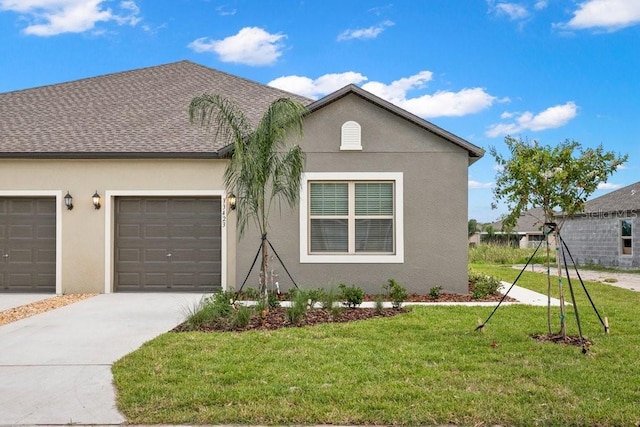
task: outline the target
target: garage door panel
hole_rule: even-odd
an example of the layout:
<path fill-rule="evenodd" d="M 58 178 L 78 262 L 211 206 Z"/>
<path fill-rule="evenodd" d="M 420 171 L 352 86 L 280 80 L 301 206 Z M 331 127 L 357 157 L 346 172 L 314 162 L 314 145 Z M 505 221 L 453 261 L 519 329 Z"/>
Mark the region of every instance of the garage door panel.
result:
<path fill-rule="evenodd" d="M 136 248 L 130 249 L 124 249 L 120 248 L 117 252 L 117 260 L 120 262 L 132 262 L 139 263 L 141 260 L 141 250 Z"/>
<path fill-rule="evenodd" d="M 141 236 L 141 226 L 137 224 L 120 224 L 116 230 L 116 236 L 127 236 L 131 238 L 135 237 L 140 238 Z"/>
<path fill-rule="evenodd" d="M 115 287 L 117 291 L 188 291 L 209 292 L 220 288 L 221 266 L 221 201 L 220 197 L 116 197 L 116 242 L 116 280 Z M 141 257 L 130 254 L 124 256 L 119 253 L 125 250 L 137 250 Z M 127 273 L 140 273 L 134 277 Z"/>
<path fill-rule="evenodd" d="M 0 292 L 55 292 L 56 276 L 56 201 L 54 197 L 0 197 Z"/>

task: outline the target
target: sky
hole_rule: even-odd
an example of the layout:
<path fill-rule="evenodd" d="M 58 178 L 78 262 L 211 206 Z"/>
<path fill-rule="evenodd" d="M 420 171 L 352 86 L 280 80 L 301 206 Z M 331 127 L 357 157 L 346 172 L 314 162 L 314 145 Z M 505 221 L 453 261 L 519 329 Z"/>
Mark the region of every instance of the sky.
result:
<path fill-rule="evenodd" d="M 316 99 L 353 83 L 487 150 L 487 154 L 469 168 L 469 217 L 488 223 L 506 213 L 506 206 L 491 209 L 497 166 L 489 151 L 490 146 L 505 154 L 505 135 L 553 146 L 567 139 L 580 142 L 584 148 L 602 145 L 605 150 L 629 155 L 629 161 L 591 196 L 596 197 L 640 180 L 640 0 L 339 0 L 0 0 L 0 93 L 186 60 Z"/>

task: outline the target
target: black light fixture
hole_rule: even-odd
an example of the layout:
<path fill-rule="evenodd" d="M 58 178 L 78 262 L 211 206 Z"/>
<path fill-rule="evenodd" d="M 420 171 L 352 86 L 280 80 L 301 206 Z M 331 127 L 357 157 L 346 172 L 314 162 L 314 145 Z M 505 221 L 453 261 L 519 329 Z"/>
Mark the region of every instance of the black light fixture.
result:
<path fill-rule="evenodd" d="M 96 190 L 92 197 L 92 201 L 93 205 L 96 210 L 100 209 L 101 205 L 101 200 L 100 196 Z"/>
<path fill-rule="evenodd" d="M 72 210 L 73 208 L 73 199 L 68 190 L 66 194 L 64 197 L 64 202 L 68 210 Z"/>
<path fill-rule="evenodd" d="M 233 193 L 229 193 L 227 197 L 227 200 L 229 204 L 229 208 L 232 210 L 235 210 L 236 208 L 237 199 L 235 195 Z"/>

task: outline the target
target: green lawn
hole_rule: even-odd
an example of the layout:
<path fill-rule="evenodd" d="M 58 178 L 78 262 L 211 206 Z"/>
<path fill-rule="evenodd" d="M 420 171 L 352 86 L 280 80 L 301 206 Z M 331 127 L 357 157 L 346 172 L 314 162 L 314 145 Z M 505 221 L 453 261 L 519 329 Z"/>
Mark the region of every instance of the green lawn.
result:
<path fill-rule="evenodd" d="M 597 283 L 586 284 L 600 312 L 610 320 L 611 334 L 605 335 L 581 288 L 577 295 L 584 332 L 594 344 L 585 357 L 579 347 L 534 342 L 528 335 L 547 331 L 546 307 L 502 306 L 481 333 L 473 331 L 479 319 L 485 319 L 494 307 L 438 307 L 414 308 L 410 313 L 387 319 L 264 332 L 232 333 L 167 333 L 117 362 L 113 367 L 119 407 L 131 423 L 220 424 L 384 424 L 424 425 L 435 424 L 482 425 L 637 425 L 640 421 L 640 337 L 639 294 Z M 525 271 L 519 285 L 546 292 L 546 276 Z M 473 268 L 513 281 L 519 271 L 508 268 L 480 265 Z M 568 309 L 567 323 L 570 334 L 576 334 L 574 311 Z M 554 326 L 559 314 L 554 310 Z"/>

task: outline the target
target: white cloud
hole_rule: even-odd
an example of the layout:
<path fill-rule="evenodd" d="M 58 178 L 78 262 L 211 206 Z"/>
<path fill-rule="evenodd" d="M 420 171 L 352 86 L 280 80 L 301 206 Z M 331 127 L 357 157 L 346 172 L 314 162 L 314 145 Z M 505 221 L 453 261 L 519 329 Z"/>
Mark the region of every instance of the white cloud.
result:
<path fill-rule="evenodd" d="M 216 11 L 219 16 L 232 16 L 236 14 L 237 10 L 233 8 L 230 8 L 225 5 L 224 5 L 216 7 Z"/>
<path fill-rule="evenodd" d="M 519 20 L 527 18 L 529 15 L 529 13 L 525 7 L 517 3 L 500 2 L 495 5 L 494 8 L 497 14 L 502 15 L 506 15 L 512 20 Z"/>
<path fill-rule="evenodd" d="M 640 0 L 587 0 L 580 4 L 572 19 L 563 24 L 555 24 L 560 28 L 577 30 L 593 28 L 602 29 L 609 31 L 613 31 L 630 26 L 636 25 L 640 23 Z"/>
<path fill-rule="evenodd" d="M 536 131 L 560 127 L 565 125 L 576 116 L 578 107 L 572 100 L 564 104 L 551 107 L 535 115 L 529 111 L 519 114 L 513 123 L 501 123 L 490 126 L 485 135 L 489 137 L 496 137 L 502 135 L 514 134 L 525 130 Z M 503 113 L 501 117 L 505 118 L 509 113 Z"/>
<path fill-rule="evenodd" d="M 393 21 L 386 20 L 377 25 L 366 28 L 360 29 L 349 29 L 344 31 L 338 35 L 337 40 L 340 41 L 355 39 L 371 39 L 375 38 L 379 35 L 388 27 L 395 25 Z"/>
<path fill-rule="evenodd" d="M 254 66 L 265 65 L 271 65 L 282 55 L 282 51 L 284 47 L 282 41 L 287 36 L 283 34 L 271 34 L 261 28 L 255 27 L 244 27 L 236 35 L 230 36 L 221 40 L 212 40 L 206 37 L 196 39 L 187 46 L 198 53 L 209 52 L 217 54 L 221 61 L 245 64 Z"/>
<path fill-rule="evenodd" d="M 597 189 L 600 190 L 613 190 L 623 187 L 619 184 L 616 184 L 604 182 L 605 183 L 602 183 L 598 184 Z"/>
<path fill-rule="evenodd" d="M 125 0 L 118 3 L 116 12 L 104 6 L 105 0 L 0 0 L 0 11 L 10 11 L 18 13 L 29 23 L 23 31 L 27 34 L 39 36 L 52 36 L 65 33 L 80 33 L 95 29 L 96 23 L 113 21 L 119 25 L 126 25 L 135 26 L 141 19 L 139 15 L 140 10 L 135 1 L 131 0 Z"/>
<path fill-rule="evenodd" d="M 540 0 L 535 3 L 534 8 L 537 10 L 541 10 L 545 9 L 548 5 L 548 1 L 546 0 Z"/>
<path fill-rule="evenodd" d="M 487 93 L 483 88 L 473 88 L 469 89 L 463 89 L 457 92 L 449 91 L 438 91 L 432 95 L 424 95 L 420 97 L 400 100 L 397 105 L 421 117 L 428 118 L 449 116 L 450 117 L 458 117 L 467 115 L 477 113 L 488 108 L 492 105 L 496 98 Z"/>
<path fill-rule="evenodd" d="M 473 180 L 468 180 L 468 188 L 471 189 L 481 189 L 490 188 L 494 185 L 491 182 L 487 183 L 483 183 Z"/>
<path fill-rule="evenodd" d="M 433 94 L 428 94 L 409 98 L 408 93 L 412 90 L 423 88 L 427 82 L 431 80 L 433 75 L 432 71 L 422 71 L 412 76 L 402 78 L 387 84 L 375 81 L 371 81 L 363 84 L 362 88 L 412 113 L 424 118 L 447 116 L 462 116 L 479 112 L 491 106 L 496 99 L 482 88 L 463 89 L 459 91 L 438 91 Z M 271 86 L 313 98 L 317 98 L 328 94 L 348 84 L 359 84 L 368 80 L 366 76 L 356 72 L 348 72 L 339 74 L 328 74 L 314 80 L 307 77 L 297 76 L 284 76 L 267 83 Z"/>
<path fill-rule="evenodd" d="M 324 75 L 314 80 L 310 78 L 301 76 L 283 76 L 269 82 L 268 85 L 274 87 L 311 98 L 315 99 L 335 91 L 349 84 L 358 84 L 367 80 L 366 76 L 355 72 L 346 72 L 342 73 L 334 73 Z"/>

